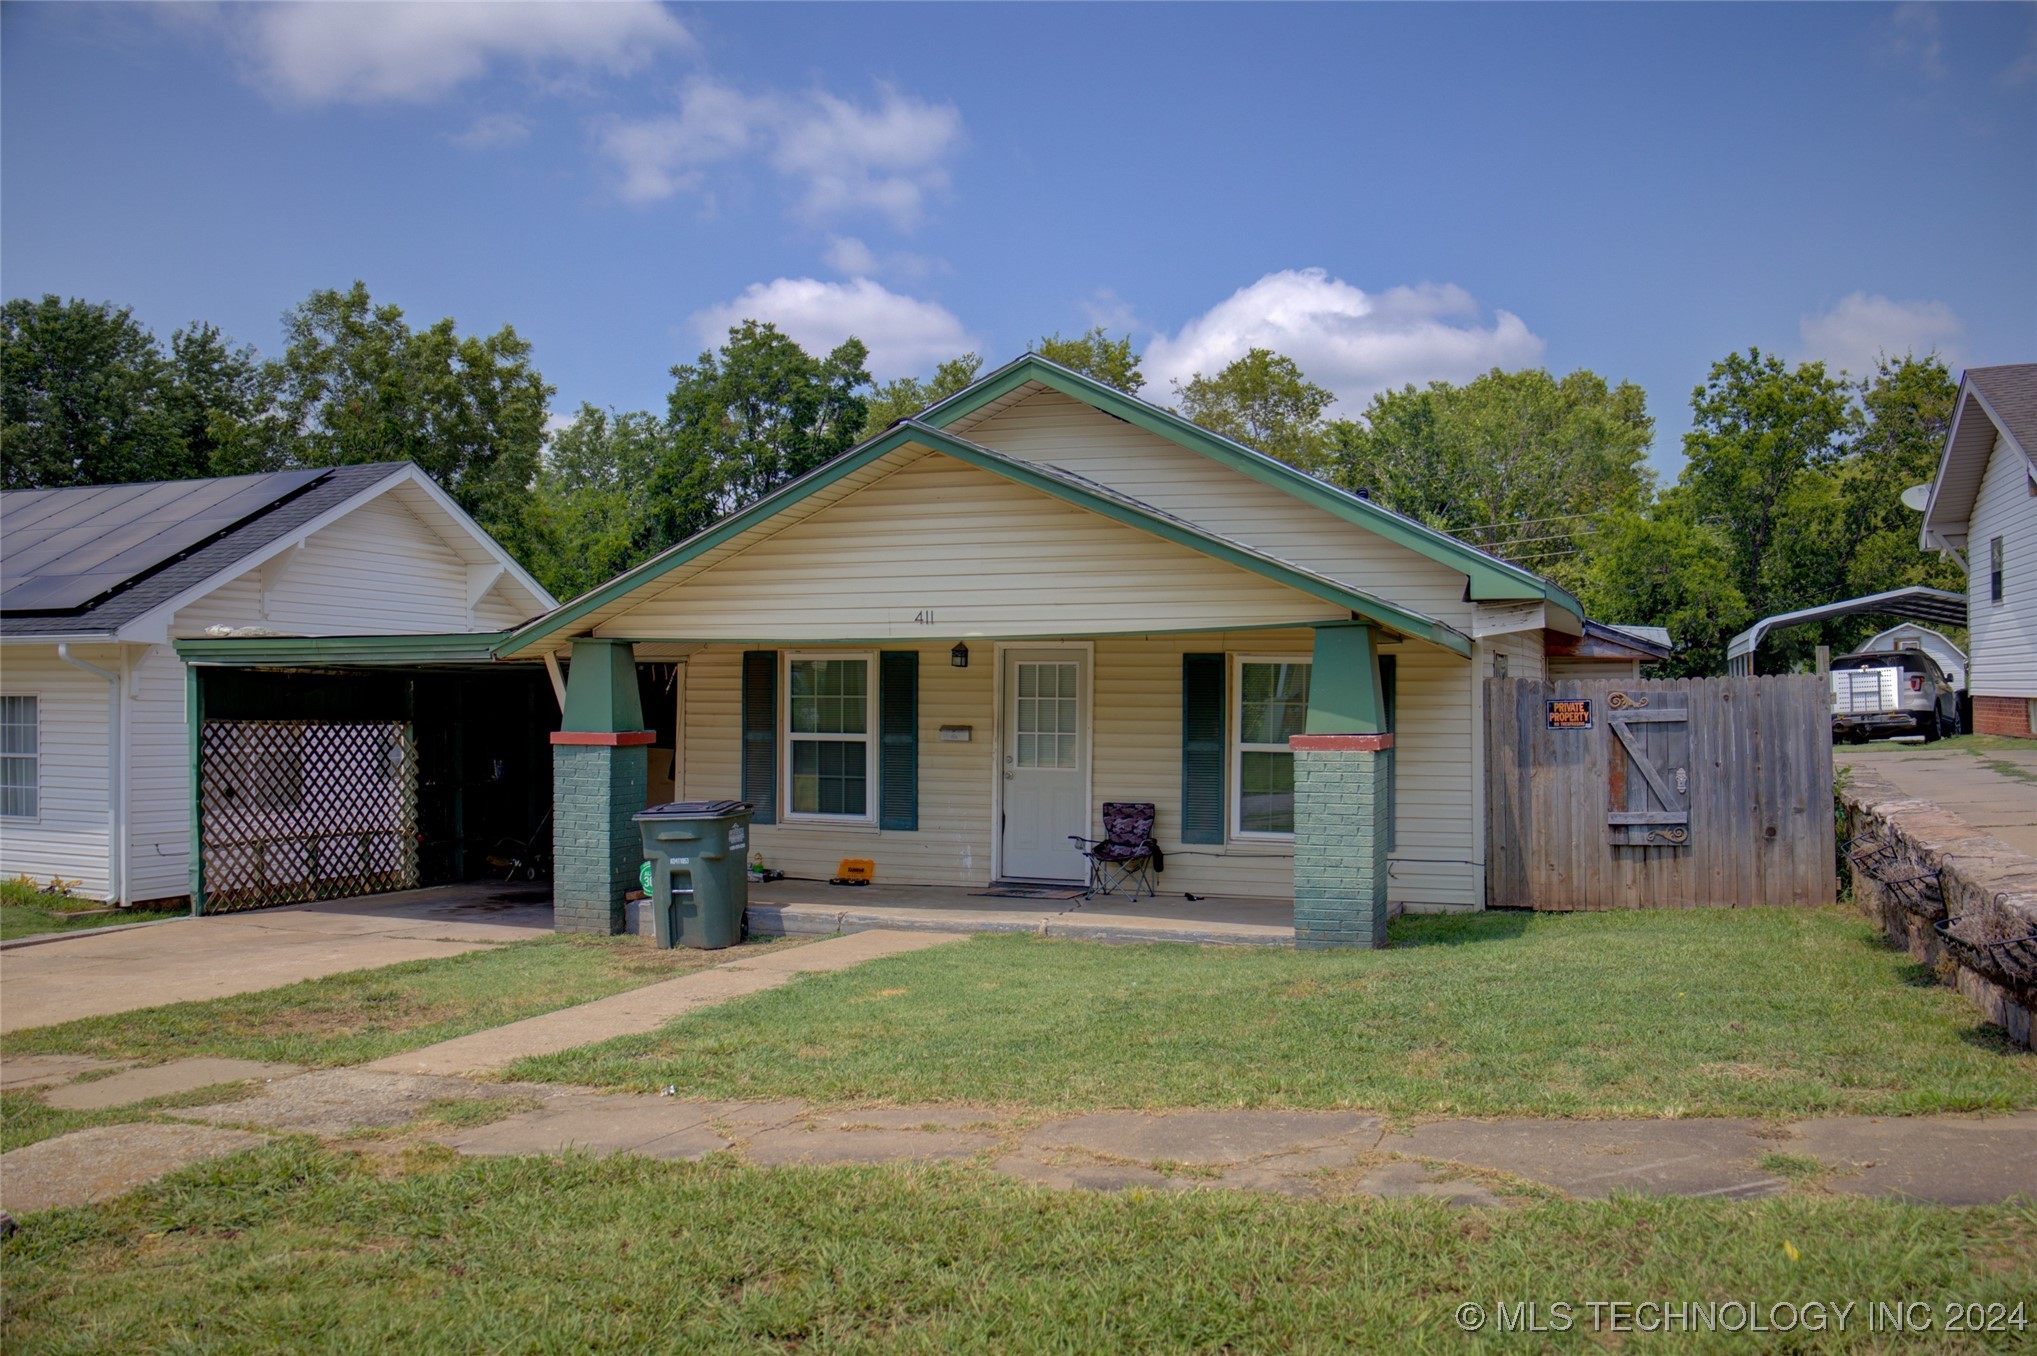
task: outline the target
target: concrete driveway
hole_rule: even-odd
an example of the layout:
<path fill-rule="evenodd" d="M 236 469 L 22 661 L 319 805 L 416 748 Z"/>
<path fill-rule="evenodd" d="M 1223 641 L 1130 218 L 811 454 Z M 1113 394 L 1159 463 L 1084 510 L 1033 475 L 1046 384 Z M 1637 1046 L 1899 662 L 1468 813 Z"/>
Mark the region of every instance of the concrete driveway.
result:
<path fill-rule="evenodd" d="M 265 989 L 334 973 L 448 956 L 552 933 L 548 887 L 476 883 L 172 922 L 97 934 L 87 931 L 66 934 L 63 940 L 0 950 L 0 1034 L 87 1017 Z"/>
<path fill-rule="evenodd" d="M 1874 771 L 1905 795 L 1932 802 L 1977 829 L 1997 837 L 2028 856 L 2037 857 L 2037 741 L 2029 741 L 2029 747 L 1975 750 L 1917 743 L 1889 742 L 1858 746 L 1840 745 L 1833 748 L 1835 768 L 1851 767 Z"/>

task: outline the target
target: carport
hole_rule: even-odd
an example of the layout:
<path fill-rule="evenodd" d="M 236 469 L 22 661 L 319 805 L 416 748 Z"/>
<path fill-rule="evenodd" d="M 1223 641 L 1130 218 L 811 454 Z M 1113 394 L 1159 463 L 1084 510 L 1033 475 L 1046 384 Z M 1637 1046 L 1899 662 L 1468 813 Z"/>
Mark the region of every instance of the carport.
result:
<path fill-rule="evenodd" d="M 497 661 L 494 633 L 379 637 L 241 637 L 178 641 L 177 652 L 186 663 L 192 768 L 193 911 L 216 913 L 490 878 L 542 878 L 550 861 L 550 733 L 558 728 L 558 703 L 544 665 Z"/>
<path fill-rule="evenodd" d="M 485 880 L 549 881 L 553 851 L 553 753 L 568 665 L 497 657 L 504 632 L 425 635 L 301 637 L 237 636 L 180 640 L 175 648 L 186 667 L 191 769 L 192 895 L 195 913 L 216 913 Z M 650 744 L 649 800 L 672 799 L 679 649 L 639 646 L 635 671 Z"/>
<path fill-rule="evenodd" d="M 1731 638 L 1727 647 L 1729 674 L 1749 677 L 1757 672 L 1756 654 L 1764 638 L 1777 631 L 1849 616 L 1880 616 L 1940 626 L 1967 627 L 1968 619 L 1966 595 L 1922 586 L 1913 586 L 1769 616 Z"/>

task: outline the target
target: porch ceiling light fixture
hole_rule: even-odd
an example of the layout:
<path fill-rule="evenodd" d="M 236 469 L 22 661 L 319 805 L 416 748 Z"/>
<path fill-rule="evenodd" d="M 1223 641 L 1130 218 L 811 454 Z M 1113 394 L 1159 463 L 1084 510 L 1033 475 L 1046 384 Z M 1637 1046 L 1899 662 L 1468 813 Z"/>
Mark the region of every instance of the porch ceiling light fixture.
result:
<path fill-rule="evenodd" d="M 951 649 L 951 666 L 958 668 L 967 668 L 969 663 L 969 654 L 966 644 L 959 642 Z"/>

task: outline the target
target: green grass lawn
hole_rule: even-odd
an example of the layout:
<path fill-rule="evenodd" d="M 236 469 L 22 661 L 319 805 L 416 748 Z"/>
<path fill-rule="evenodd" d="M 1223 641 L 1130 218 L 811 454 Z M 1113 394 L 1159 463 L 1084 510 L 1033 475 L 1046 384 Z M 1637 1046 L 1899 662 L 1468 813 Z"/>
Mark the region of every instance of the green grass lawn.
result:
<path fill-rule="evenodd" d="M 712 1097 L 801 1097 L 820 1102 L 979 1102 L 1064 1110 L 1115 1107 L 1358 1107 L 1407 1118 L 1437 1114 L 1580 1116 L 1895 1114 L 2037 1106 L 2037 1064 L 1852 913 L 1835 910 L 1648 911 L 1564 916 L 1502 913 L 1395 921 L 1389 950 L 1298 953 L 1280 949 L 1113 946 L 999 935 L 893 957 L 689 1015 L 659 1032 L 519 1062 L 505 1075 Z"/>
<path fill-rule="evenodd" d="M 0 881 L 0 941 L 46 933 L 168 919 L 185 916 L 187 911 L 180 909 L 165 911 L 139 909 L 102 913 L 103 905 L 96 901 L 57 897 L 17 881 Z"/>
<path fill-rule="evenodd" d="M 181 1003 L 19 1031 L 0 1038 L 0 1047 L 10 1055 L 68 1053 L 150 1061 L 205 1055 L 324 1066 L 357 1064 L 795 943 L 767 939 L 722 951 L 660 950 L 634 937 L 558 936 L 528 940 L 440 959 L 414 961 L 344 973 L 215 1000 Z"/>
<path fill-rule="evenodd" d="M 2037 1211 L 2009 1208 L 1943 1210 L 1803 1194 L 1754 1203 L 1684 1200 L 1542 1201 L 1511 1210 L 1461 1212 L 1428 1201 L 1296 1200 L 1216 1190 L 1179 1195 L 1054 1193 L 1005 1182 L 967 1164 L 930 1169 L 746 1169 L 724 1158 L 693 1166 L 629 1158 L 456 1160 L 443 1150 L 367 1158 L 291 1141 L 201 1166 L 102 1207 L 33 1216 L 0 1253 L 7 1279 L 0 1342 L 10 1354 L 128 1351 L 403 1351 L 931 1352 L 1456 1351 L 1472 1346 L 1453 1318 L 1461 1302 L 1580 1305 L 1572 1333 L 1492 1338 L 1491 1350 L 1592 1350 L 1629 1343 L 1590 1333 L 1588 1301 L 1958 1301 L 2029 1306 L 2037 1294 Z M 1677 1337 L 1638 1346 L 1698 1350 L 2028 1350 L 2028 1334 L 1898 1340 L 1871 1334 L 1857 1311 L 1849 1330 L 1776 1339 Z"/>

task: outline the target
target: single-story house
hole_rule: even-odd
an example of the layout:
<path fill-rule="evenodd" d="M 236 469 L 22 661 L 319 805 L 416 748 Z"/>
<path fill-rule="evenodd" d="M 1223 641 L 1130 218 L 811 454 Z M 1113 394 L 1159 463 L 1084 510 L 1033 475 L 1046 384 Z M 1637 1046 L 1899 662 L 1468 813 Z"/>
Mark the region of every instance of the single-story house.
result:
<path fill-rule="evenodd" d="M 1920 536 L 1921 548 L 1947 553 L 1968 572 L 1968 682 L 1975 733 L 2037 738 L 2037 363 L 1967 369 L 1963 376 L 1954 415 L 1924 513 Z"/>
<path fill-rule="evenodd" d="M 1955 690 L 1966 690 L 1967 653 L 1940 631 L 1914 623 L 1904 622 L 1884 630 L 1869 638 L 1858 647 L 1860 652 L 1877 653 L 1915 649 L 1929 654 L 1946 674 Z"/>
<path fill-rule="evenodd" d="M 160 483 L 5 491 L 0 506 L 0 876 L 64 880 L 83 896 L 138 904 L 193 894 L 195 824 L 267 876 L 305 879 L 349 856 L 387 858 L 379 884 L 415 883 L 418 844 L 429 853 L 433 815 L 453 817 L 439 833 L 457 835 L 467 783 L 432 740 L 457 728 L 434 712 L 466 712 L 504 686 L 485 644 L 465 672 L 481 678 L 395 683 L 335 671 L 319 657 L 319 639 L 294 639 L 299 656 L 292 678 L 220 673 L 209 693 L 178 648 L 219 643 L 218 637 L 323 637 L 374 633 L 397 658 L 423 654 L 413 638 L 445 649 L 465 633 L 492 637 L 556 602 L 415 465 L 401 462 Z M 366 752 L 333 744 L 355 730 L 395 742 Z M 332 824 L 341 794 L 353 796 L 357 822 Z M 198 799 L 199 768 L 212 768 L 210 816 Z M 552 698 L 541 669 L 525 674 L 547 709 Z M 531 770 L 542 776 L 546 728 L 537 730 Z M 529 832 L 528 815 L 505 809 L 506 821 Z M 427 737 L 392 734 L 398 718 Z"/>
<path fill-rule="evenodd" d="M 992 881 L 1082 882 L 1086 865 L 1075 837 L 1099 837 L 1105 802 L 1155 804 L 1166 892 L 1292 899 L 1300 945 L 1376 944 L 1390 901 L 1420 911 L 1482 908 L 1485 852 L 1483 678 L 1565 673 L 1628 676 L 1667 653 L 1666 638 L 1594 626 L 1575 597 L 1545 579 L 1084 376 L 1029 354 L 596 590 L 510 632 L 497 654 L 569 667 L 563 730 L 553 736 L 559 926 L 618 932 L 640 854 L 631 815 L 645 804 L 647 726 L 673 726 L 672 788 L 681 799 L 739 798 L 756 806 L 751 848 L 793 876 L 830 877 L 842 858 L 873 858 L 881 881 L 979 889 Z M 670 707 L 646 721 L 630 660 L 671 663 Z"/>

